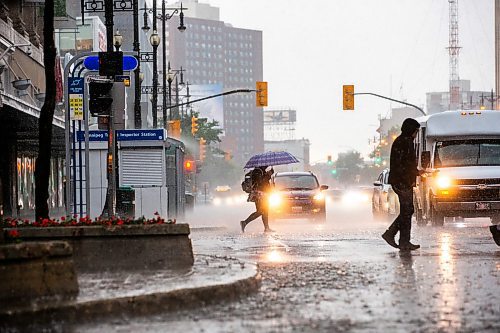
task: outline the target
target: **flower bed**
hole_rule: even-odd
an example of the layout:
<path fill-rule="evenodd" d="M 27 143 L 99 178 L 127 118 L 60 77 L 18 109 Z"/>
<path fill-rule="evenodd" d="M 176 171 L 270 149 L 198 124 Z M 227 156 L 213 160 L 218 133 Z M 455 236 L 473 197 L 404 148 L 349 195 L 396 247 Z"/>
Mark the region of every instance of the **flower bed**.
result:
<path fill-rule="evenodd" d="M 155 213 L 155 218 L 147 219 L 144 217 L 137 219 L 122 219 L 118 217 L 106 218 L 96 218 L 92 220 L 88 217 L 82 217 L 78 218 L 76 215 L 67 217 L 62 217 L 55 219 L 44 218 L 38 221 L 32 221 L 25 219 L 10 218 L 0 219 L 0 228 L 36 227 L 62 227 L 69 226 L 73 227 L 82 226 L 102 226 L 125 225 L 140 225 L 163 224 L 176 224 L 176 219 L 172 220 L 170 219 L 166 220 L 160 217 L 158 213 Z"/>
<path fill-rule="evenodd" d="M 177 224 L 175 220 L 165 220 L 158 215 L 153 219 L 141 219 L 135 220 L 115 218 L 107 219 L 72 218 L 46 219 L 37 222 L 15 219 L 5 219 L 0 222 L 0 228 L 4 229 L 4 235 L 6 242 L 23 242 L 61 240 L 69 242 L 73 248 L 73 258 L 76 268 L 79 273 L 98 271 L 134 270 L 171 268 L 191 266 L 194 262 L 188 224 Z"/>

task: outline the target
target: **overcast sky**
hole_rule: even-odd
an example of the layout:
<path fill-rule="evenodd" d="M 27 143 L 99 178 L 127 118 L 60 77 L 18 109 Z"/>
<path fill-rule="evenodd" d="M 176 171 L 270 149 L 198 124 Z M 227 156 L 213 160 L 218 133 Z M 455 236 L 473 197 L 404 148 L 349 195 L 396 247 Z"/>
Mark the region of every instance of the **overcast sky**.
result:
<path fill-rule="evenodd" d="M 379 116 L 385 117 L 390 113 L 391 102 L 369 96 L 357 96 L 355 112 L 342 111 L 342 84 L 354 84 L 356 92 L 371 92 L 405 100 L 413 104 L 425 106 L 425 92 L 448 90 L 449 58 L 447 50 L 449 31 L 449 5 L 447 0 L 275 0 L 199 0 L 220 8 L 221 20 L 240 28 L 263 30 L 264 66 L 264 80 L 269 82 L 269 104 L 271 108 L 284 106 L 296 109 L 298 113 L 297 138 L 309 138 L 311 142 L 311 163 L 325 161 L 328 154 L 336 156 L 339 152 L 355 149 L 367 156 L 371 149 L 367 139 L 375 135 Z M 461 50 L 459 61 L 459 78 L 471 80 L 471 89 L 490 91 L 494 86 L 494 0 L 459 0 L 459 35 Z"/>

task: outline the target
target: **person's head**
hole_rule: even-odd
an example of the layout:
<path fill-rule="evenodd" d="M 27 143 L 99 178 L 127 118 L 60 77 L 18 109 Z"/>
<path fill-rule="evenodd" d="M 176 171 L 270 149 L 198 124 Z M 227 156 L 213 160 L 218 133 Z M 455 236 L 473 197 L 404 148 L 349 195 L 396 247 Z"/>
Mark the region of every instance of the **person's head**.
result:
<path fill-rule="evenodd" d="M 417 134 L 420 127 L 420 125 L 415 119 L 411 118 L 408 118 L 404 120 L 402 125 L 401 128 L 402 135 L 407 137 L 411 137 L 415 138 Z"/>

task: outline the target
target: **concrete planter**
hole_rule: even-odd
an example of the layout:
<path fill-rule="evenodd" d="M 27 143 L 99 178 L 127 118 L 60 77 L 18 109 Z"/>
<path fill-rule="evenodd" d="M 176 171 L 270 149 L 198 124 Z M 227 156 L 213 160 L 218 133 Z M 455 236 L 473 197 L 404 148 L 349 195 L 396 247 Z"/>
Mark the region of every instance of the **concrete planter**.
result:
<path fill-rule="evenodd" d="M 32 301 L 41 297 L 48 297 L 52 296 L 65 297 L 75 296 L 78 292 L 78 282 L 72 259 L 72 251 L 68 242 L 29 242 L 4 245 L 0 246 L 0 304 L 10 306 L 28 304 Z"/>
<path fill-rule="evenodd" d="M 103 226 L 48 227 L 44 228 L 34 227 L 17 228 L 21 240 L 26 242 L 50 240 L 65 240 L 73 247 L 73 260 L 78 273 L 88 273 L 104 271 L 117 271 L 159 269 L 184 268 L 192 266 L 194 261 L 191 241 L 189 237 L 190 231 L 188 224 L 156 224 L 152 225 L 141 225 Z M 5 237 L 9 240 L 9 229 L 5 228 Z"/>

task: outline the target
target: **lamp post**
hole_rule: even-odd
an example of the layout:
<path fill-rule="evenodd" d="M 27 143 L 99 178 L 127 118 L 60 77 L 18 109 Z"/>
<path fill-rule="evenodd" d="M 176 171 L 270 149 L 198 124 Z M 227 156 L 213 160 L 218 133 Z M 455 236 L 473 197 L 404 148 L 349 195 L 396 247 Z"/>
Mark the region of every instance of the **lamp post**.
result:
<path fill-rule="evenodd" d="M 160 39 L 157 33 L 157 27 L 156 20 L 158 19 L 162 20 L 162 34 L 163 42 L 162 40 L 163 72 L 163 103 L 162 107 L 163 111 L 163 124 L 165 129 L 167 122 L 166 112 L 167 102 L 166 91 L 165 87 L 167 86 L 166 63 L 166 28 L 165 23 L 179 12 L 180 22 L 178 29 L 181 33 L 186 30 L 184 23 L 184 15 L 183 10 L 188 9 L 183 7 L 182 2 L 180 8 L 166 8 L 165 0 L 161 0 L 162 4 L 161 14 L 157 14 L 157 0 L 153 0 L 153 8 L 149 10 L 146 6 L 143 8 L 144 12 L 144 25 L 141 29 L 146 32 L 149 31 L 149 27 L 147 23 L 148 13 L 153 13 L 153 33 L 150 38 L 150 42 L 153 47 L 153 97 L 152 101 L 153 111 L 153 125 L 155 128 L 158 126 L 156 113 L 157 105 L 158 75 L 157 72 L 157 48 L 160 42 Z M 172 13 L 166 13 L 167 10 L 172 10 Z"/>
<path fill-rule="evenodd" d="M 153 96 L 152 101 L 153 123 L 153 127 L 156 128 L 158 127 L 157 114 L 157 105 L 158 83 L 157 60 L 157 49 L 160 42 L 160 38 L 155 29 L 153 32 L 150 37 L 150 42 L 153 48 Z"/>
<path fill-rule="evenodd" d="M 169 107 L 171 104 L 171 99 L 170 95 L 172 78 L 170 78 L 170 63 L 169 66 L 169 71 L 166 73 L 167 68 L 166 63 L 166 22 L 170 19 L 176 14 L 179 13 L 180 20 L 178 30 L 183 33 L 186 29 L 184 22 L 184 15 L 183 10 L 188 8 L 183 7 L 182 2 L 180 8 L 169 8 L 169 10 L 174 10 L 170 14 L 166 12 L 165 0 L 162 0 L 162 10 L 161 15 L 158 16 L 158 19 L 162 20 L 162 39 L 163 37 L 162 46 L 162 50 L 163 78 L 163 104 L 162 108 L 164 120 L 164 127 L 166 128 L 167 121 L 166 118 L 166 113 L 167 101 L 166 90 L 167 82 L 168 80 L 169 92 Z M 169 117 L 172 121 L 171 113 Z"/>
<path fill-rule="evenodd" d="M 122 46 L 123 40 L 123 36 L 120 34 L 118 30 L 117 30 L 113 36 L 113 44 L 115 47 L 116 51 L 119 51 L 121 46 Z"/>
<path fill-rule="evenodd" d="M 175 78 L 176 82 L 176 87 L 177 95 L 178 97 L 178 92 L 179 90 L 178 85 L 179 84 L 183 86 L 185 84 L 184 81 L 183 70 L 182 65 L 180 69 L 171 69 L 170 65 L 170 61 L 168 64 L 167 78 L 168 84 L 168 95 L 169 101 L 168 106 L 170 107 L 172 104 L 172 83 Z M 178 108 L 174 115 L 172 115 L 172 108 L 169 108 L 169 116 L 170 120 L 179 118 L 179 115 Z M 177 78 L 178 73 L 180 76 L 180 82 L 178 83 L 177 79 Z"/>

